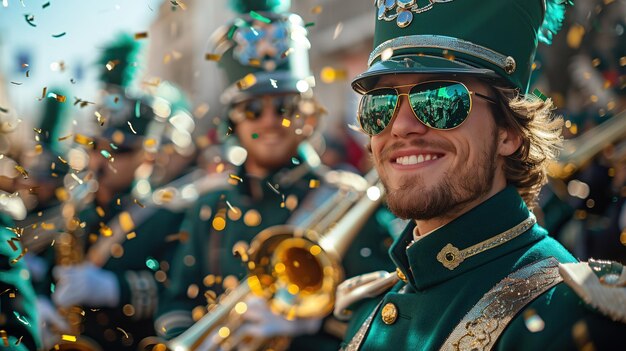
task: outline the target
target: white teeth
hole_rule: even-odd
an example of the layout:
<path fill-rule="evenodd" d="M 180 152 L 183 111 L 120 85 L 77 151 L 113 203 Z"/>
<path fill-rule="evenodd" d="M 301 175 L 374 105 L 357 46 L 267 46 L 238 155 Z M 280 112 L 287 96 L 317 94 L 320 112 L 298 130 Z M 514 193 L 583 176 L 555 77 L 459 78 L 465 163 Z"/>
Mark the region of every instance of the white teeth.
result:
<path fill-rule="evenodd" d="M 429 154 L 425 155 L 419 154 L 421 155 L 414 155 L 398 157 L 395 162 L 402 165 L 412 165 L 422 163 L 426 161 L 433 160 L 439 158 L 435 155 L 431 155 Z"/>

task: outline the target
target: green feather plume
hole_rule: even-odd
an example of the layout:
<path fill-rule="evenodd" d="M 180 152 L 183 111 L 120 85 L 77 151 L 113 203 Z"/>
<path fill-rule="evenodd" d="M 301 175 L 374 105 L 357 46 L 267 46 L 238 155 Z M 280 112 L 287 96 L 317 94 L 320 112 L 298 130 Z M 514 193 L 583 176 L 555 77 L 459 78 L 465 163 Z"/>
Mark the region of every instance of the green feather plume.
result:
<path fill-rule="evenodd" d="M 288 10 L 290 6 L 291 2 L 290 0 L 231 0 L 230 5 L 233 10 L 239 13 L 247 13 L 251 11 L 283 12 Z"/>
<path fill-rule="evenodd" d="M 546 4 L 546 12 L 541 26 L 538 32 L 538 40 L 546 44 L 551 44 L 554 36 L 561 28 L 565 15 L 566 6 L 573 4 L 571 0 L 544 0 Z"/>

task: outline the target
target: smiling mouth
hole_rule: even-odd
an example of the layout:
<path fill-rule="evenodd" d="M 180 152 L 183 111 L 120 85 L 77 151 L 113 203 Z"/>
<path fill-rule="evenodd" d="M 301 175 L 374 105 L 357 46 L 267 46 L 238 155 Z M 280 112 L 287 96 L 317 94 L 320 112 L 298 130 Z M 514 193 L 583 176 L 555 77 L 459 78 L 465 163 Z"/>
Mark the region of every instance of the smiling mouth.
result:
<path fill-rule="evenodd" d="M 435 154 L 418 154 L 420 155 L 416 155 L 404 156 L 396 158 L 395 163 L 401 165 L 414 165 L 422 163 L 428 161 L 435 160 L 440 157 L 441 156 L 439 156 Z"/>

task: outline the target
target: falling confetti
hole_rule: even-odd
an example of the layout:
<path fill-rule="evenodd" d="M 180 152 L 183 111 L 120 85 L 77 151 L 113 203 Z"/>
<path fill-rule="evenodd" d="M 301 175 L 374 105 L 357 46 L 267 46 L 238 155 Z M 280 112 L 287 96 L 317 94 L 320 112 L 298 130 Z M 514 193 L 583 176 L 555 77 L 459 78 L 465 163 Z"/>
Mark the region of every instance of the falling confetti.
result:
<path fill-rule="evenodd" d="M 343 29 L 343 23 L 341 22 L 339 22 L 335 28 L 333 36 L 333 40 L 337 39 L 337 38 L 341 33 Z"/>
<path fill-rule="evenodd" d="M 0 112 L 7 113 L 9 112 L 9 110 L 0 106 Z"/>
<path fill-rule="evenodd" d="M 245 76 L 241 79 L 237 81 L 236 85 L 240 90 L 244 90 L 247 89 L 255 84 L 256 84 L 257 80 L 255 75 L 251 73 Z"/>
<path fill-rule="evenodd" d="M 145 208 L 145 204 L 144 206 L 141 202 L 138 201 L 140 200 L 135 199 L 133 200 L 135 204 L 136 204 L 142 208 Z"/>
<path fill-rule="evenodd" d="M 127 122 L 127 123 L 131 130 L 134 134 L 138 134 L 137 133 L 134 129 L 130 121 Z"/>
<path fill-rule="evenodd" d="M 309 22 L 305 24 L 305 28 L 311 27 L 315 25 L 315 22 Z"/>
<path fill-rule="evenodd" d="M 45 2 L 47 3 L 42 4 L 42 9 L 44 9 L 50 6 L 50 2 Z"/>
<path fill-rule="evenodd" d="M 66 101 L 66 96 L 54 93 L 50 92 L 47 97 L 50 97 L 55 99 L 59 102 L 63 102 L 62 103 Z"/>
<path fill-rule="evenodd" d="M 23 167 L 19 165 L 15 165 L 14 168 L 22 175 L 24 179 L 28 179 L 28 173 Z"/>
<path fill-rule="evenodd" d="M 232 174 L 231 174 L 228 176 L 232 179 L 236 180 L 240 182 L 243 182 L 243 179 L 236 175 Z"/>
<path fill-rule="evenodd" d="M 66 32 L 62 32 L 62 33 L 52 35 L 52 37 L 57 38 L 58 38 L 62 37 L 66 35 Z"/>
<path fill-rule="evenodd" d="M 144 39 L 148 37 L 148 33 L 146 32 L 139 32 L 134 34 L 134 38 L 135 40 Z"/>
<path fill-rule="evenodd" d="M 33 23 L 34 19 L 34 15 L 29 14 L 25 14 L 24 16 L 26 21 L 30 26 L 35 27 L 36 27 L 36 24 Z"/>
<path fill-rule="evenodd" d="M 271 23 L 271 21 L 269 18 L 265 17 L 258 13 L 254 11 L 250 11 L 250 16 L 254 19 L 260 21 L 264 23 Z"/>
<path fill-rule="evenodd" d="M 11 264 L 15 264 L 16 263 L 28 252 L 27 248 L 23 248 L 23 249 L 19 256 L 14 259 L 11 260 Z"/>
<path fill-rule="evenodd" d="M 316 15 L 321 13 L 323 9 L 324 8 L 320 5 L 318 5 L 316 6 L 311 9 L 311 13 L 316 14 Z"/>
<path fill-rule="evenodd" d="M 206 53 L 205 56 L 205 60 L 212 61 L 220 61 L 221 57 L 221 55 L 216 54 Z"/>

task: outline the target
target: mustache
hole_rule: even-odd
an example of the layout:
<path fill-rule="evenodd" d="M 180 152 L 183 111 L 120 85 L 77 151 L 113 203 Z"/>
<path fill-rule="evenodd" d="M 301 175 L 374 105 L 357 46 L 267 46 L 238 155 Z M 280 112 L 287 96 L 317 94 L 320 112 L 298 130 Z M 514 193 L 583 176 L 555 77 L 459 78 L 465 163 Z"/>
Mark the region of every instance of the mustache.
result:
<path fill-rule="evenodd" d="M 396 141 L 392 143 L 381 151 L 380 160 L 390 159 L 392 153 L 407 146 L 410 146 L 423 149 L 425 148 L 436 149 L 451 152 L 455 151 L 453 145 L 444 141 L 434 140 L 416 139 L 412 139 L 408 141 Z"/>

